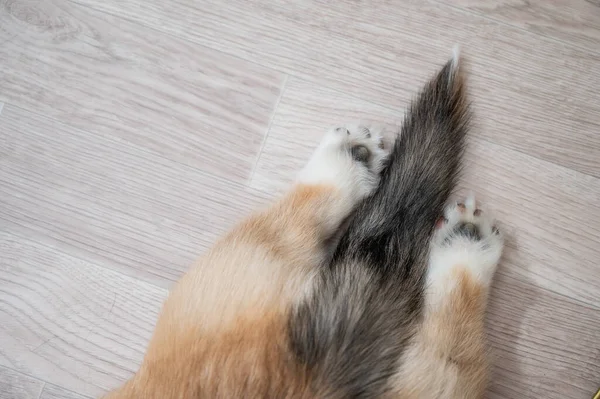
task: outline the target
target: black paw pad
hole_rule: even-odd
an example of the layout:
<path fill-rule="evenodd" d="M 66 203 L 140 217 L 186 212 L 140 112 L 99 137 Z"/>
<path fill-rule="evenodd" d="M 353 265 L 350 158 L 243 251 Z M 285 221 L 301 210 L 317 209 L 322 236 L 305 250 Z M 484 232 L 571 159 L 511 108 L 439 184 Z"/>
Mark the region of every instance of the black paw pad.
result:
<path fill-rule="evenodd" d="M 351 148 L 351 152 L 352 156 L 355 161 L 360 162 L 364 164 L 367 164 L 369 159 L 370 153 L 369 149 L 367 147 L 360 145 L 358 145 Z"/>
<path fill-rule="evenodd" d="M 455 233 L 458 234 L 462 235 L 471 239 L 478 241 L 481 239 L 481 235 L 478 228 L 475 224 L 467 222 L 466 223 L 462 223 L 456 226 L 454 230 Z"/>

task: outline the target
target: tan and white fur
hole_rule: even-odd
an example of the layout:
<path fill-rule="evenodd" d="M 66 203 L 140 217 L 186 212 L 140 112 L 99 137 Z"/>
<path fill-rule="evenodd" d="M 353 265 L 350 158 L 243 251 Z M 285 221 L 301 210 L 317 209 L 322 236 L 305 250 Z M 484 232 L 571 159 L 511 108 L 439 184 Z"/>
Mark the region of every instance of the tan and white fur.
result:
<path fill-rule="evenodd" d="M 245 220 L 208 251 L 177 284 L 165 304 L 139 372 L 120 389 L 108 395 L 109 399 L 284 398 L 481 398 L 487 376 L 483 323 L 487 293 L 502 247 L 502 238 L 472 198 L 446 209 L 444 221 L 434 228 L 457 182 L 469 119 L 469 108 L 457 54 L 424 88 L 408 110 L 402 129 L 388 157 L 381 149 L 378 132 L 363 126 L 335 129 L 327 134 L 289 192 L 272 207 Z"/>
<path fill-rule="evenodd" d="M 432 242 L 427 274 L 425 304 L 423 318 L 411 343 L 404 354 L 401 368 L 396 377 L 395 395 L 404 398 L 439 398 L 466 399 L 483 397 L 488 377 L 488 369 L 484 330 L 484 319 L 489 289 L 503 248 L 503 238 L 489 216 L 476 206 L 474 196 L 470 196 L 462 203 L 457 203 L 447 207 L 444 218 L 438 224 Z"/>
<path fill-rule="evenodd" d="M 311 290 L 311 278 L 330 256 L 331 251 L 326 244 L 338 231 L 357 203 L 372 192 L 377 186 L 385 158 L 380 132 L 361 126 L 335 128 L 327 133 L 290 191 L 272 207 L 246 219 L 210 249 L 174 287 L 161 313 L 141 368 L 125 386 L 109 395 L 111 399 L 142 398 L 146 399 L 276 397 L 303 396 L 309 394 L 301 367 L 295 365 L 287 346 L 287 315 L 292 304 Z"/>

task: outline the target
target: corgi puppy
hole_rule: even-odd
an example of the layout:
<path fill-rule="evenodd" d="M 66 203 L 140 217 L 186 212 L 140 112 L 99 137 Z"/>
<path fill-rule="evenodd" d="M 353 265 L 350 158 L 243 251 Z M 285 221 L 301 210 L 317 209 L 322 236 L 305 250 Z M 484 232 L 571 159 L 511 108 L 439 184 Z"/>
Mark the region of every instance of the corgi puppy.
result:
<path fill-rule="evenodd" d="M 367 126 L 341 127 L 327 133 L 289 193 L 268 209 L 249 217 L 213 246 L 174 287 L 164 306 L 141 367 L 130 381 L 106 397 L 111 399 L 266 398 L 481 398 L 486 378 L 483 321 L 488 288 L 502 248 L 502 236 L 471 199 L 444 209 L 458 179 L 470 112 L 457 55 L 424 88 L 407 113 L 401 132 L 388 156 L 382 149 L 380 131 Z"/>
<path fill-rule="evenodd" d="M 297 362 L 289 344 L 288 325 L 291 307 L 311 293 L 313 279 L 331 258 L 331 244 L 343 223 L 361 200 L 372 193 L 378 185 L 385 158 L 380 132 L 364 126 L 336 128 L 327 133 L 289 192 L 270 208 L 243 221 L 210 249 L 173 288 L 160 314 L 155 331 L 140 369 L 121 389 L 109 394 L 107 398 L 173 399 L 178 398 L 311 397 L 311 388 L 303 365 Z"/>

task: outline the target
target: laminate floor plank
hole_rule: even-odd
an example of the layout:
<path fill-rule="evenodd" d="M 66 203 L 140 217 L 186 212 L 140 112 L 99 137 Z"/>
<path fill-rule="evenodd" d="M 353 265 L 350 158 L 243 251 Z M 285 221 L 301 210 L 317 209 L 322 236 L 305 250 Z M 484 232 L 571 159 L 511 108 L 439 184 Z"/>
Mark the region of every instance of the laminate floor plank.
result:
<path fill-rule="evenodd" d="M 582 47 L 594 52 L 600 52 L 600 3 L 596 0 L 555 0 L 551 1 L 539 0 L 530 0 L 526 1 L 516 0 L 443 0 L 444 3 L 456 6 L 471 12 L 477 13 L 511 25 L 517 26 L 523 29 Z"/>
<path fill-rule="evenodd" d="M 0 1 L 0 100 L 53 118 L 72 126 L 85 128 L 86 132 L 108 134 L 155 151 L 157 155 L 243 183 L 255 161 L 285 77 L 279 73 L 155 31 L 63 0 L 38 1 Z"/>
<path fill-rule="evenodd" d="M 596 88 L 600 83 L 600 54 L 563 43 L 434 1 L 406 0 L 399 2 L 380 0 L 366 2 L 309 0 L 282 3 L 265 0 L 204 1 L 175 0 L 168 2 L 133 0 L 76 0 L 82 4 L 227 53 L 339 91 L 348 95 L 390 107 L 402 106 L 427 77 L 450 56 L 453 45 L 460 44 L 470 59 L 470 84 L 478 113 L 481 117 L 481 131 L 489 140 L 510 148 L 599 177 L 600 123 L 597 118 L 600 93 Z"/>
<path fill-rule="evenodd" d="M 135 371 L 141 360 L 161 305 L 167 294 L 166 290 L 110 270 L 103 264 L 98 264 L 70 255 L 69 249 L 51 241 L 33 240 L 21 235 L 2 230 L 0 234 L 2 253 L 0 272 L 0 365 L 37 377 L 44 381 L 85 395 L 96 396 L 117 385 Z"/>
<path fill-rule="evenodd" d="M 242 185 L 206 174 L 200 170 L 161 157 L 155 152 L 108 134 L 93 134 L 67 126 L 7 104 L 0 118 L 0 136 L 4 142 L 0 149 L 0 220 L 9 221 L 77 248 L 93 256 L 110 260 L 111 264 L 127 274 L 164 286 L 178 279 L 196 257 L 243 216 L 268 201 L 270 196 Z"/>
<path fill-rule="evenodd" d="M 538 287 L 534 281 L 508 275 L 505 271 L 510 268 L 520 267 L 515 263 L 504 259 L 496 276 L 490 300 L 487 320 L 489 341 L 491 345 L 492 373 L 486 398 L 521 398 L 582 399 L 591 398 L 598 388 L 598 376 L 600 372 L 600 354 L 599 350 L 600 332 L 597 327 L 600 322 L 600 309 Z"/>
<path fill-rule="evenodd" d="M 38 399 L 44 386 L 44 382 L 15 371 L 4 367 L 0 367 L 0 399 Z"/>
<path fill-rule="evenodd" d="M 78 394 L 51 384 L 46 384 L 41 394 L 40 399 L 88 399 L 89 397 Z"/>

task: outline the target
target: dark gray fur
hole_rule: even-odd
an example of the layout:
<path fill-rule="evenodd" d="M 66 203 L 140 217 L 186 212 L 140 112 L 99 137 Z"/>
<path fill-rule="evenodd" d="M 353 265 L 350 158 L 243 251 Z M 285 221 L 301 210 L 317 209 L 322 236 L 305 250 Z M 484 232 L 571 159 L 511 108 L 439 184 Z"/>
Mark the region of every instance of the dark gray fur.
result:
<path fill-rule="evenodd" d="M 398 368 L 401 356 L 420 318 L 429 244 L 436 221 L 443 213 L 443 208 L 457 182 L 467 130 L 469 112 L 457 60 L 451 60 L 426 87 L 408 110 L 400 135 L 396 140 L 378 190 L 360 204 L 338 246 L 331 264 L 320 273 L 314 293 L 295 308 L 290 316 L 289 331 L 292 349 L 298 361 L 305 366 L 315 394 L 322 397 L 375 398 L 385 392 L 390 378 Z"/>

